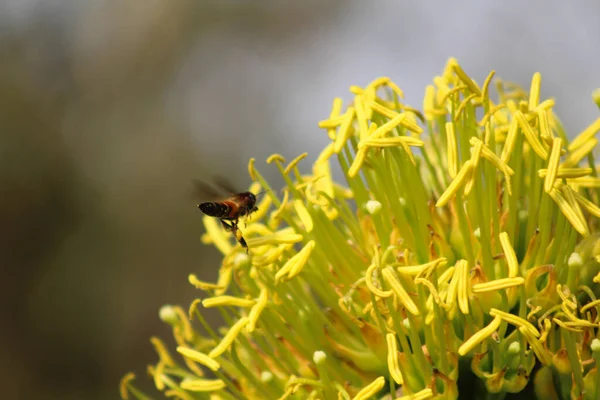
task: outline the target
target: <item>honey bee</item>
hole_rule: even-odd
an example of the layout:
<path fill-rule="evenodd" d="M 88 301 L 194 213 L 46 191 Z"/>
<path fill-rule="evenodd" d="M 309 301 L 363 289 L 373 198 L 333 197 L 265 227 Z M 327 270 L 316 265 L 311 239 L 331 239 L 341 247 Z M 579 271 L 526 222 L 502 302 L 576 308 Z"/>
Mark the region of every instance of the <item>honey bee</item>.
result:
<path fill-rule="evenodd" d="M 253 192 L 248 191 L 230 195 L 230 197 L 217 201 L 201 202 L 197 207 L 207 216 L 218 218 L 225 230 L 233 233 L 236 239 L 248 254 L 248 246 L 238 226 L 239 219 L 245 217 L 258 210 L 256 206 L 257 196 Z M 215 193 L 211 190 L 207 190 L 207 186 L 200 182 L 196 182 L 196 187 L 205 193 Z M 227 191 L 231 192 L 229 188 Z"/>

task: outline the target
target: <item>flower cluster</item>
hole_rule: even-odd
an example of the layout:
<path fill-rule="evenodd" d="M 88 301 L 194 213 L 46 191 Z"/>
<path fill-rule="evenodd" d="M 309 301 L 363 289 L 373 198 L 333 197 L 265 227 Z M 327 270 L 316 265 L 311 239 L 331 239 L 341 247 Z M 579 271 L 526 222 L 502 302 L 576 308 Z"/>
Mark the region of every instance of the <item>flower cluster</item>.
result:
<path fill-rule="evenodd" d="M 173 330 L 177 353 L 170 352 L 159 338 L 152 339 L 160 360 L 148 369 L 156 387 L 168 396 L 183 399 L 456 399 L 471 398 L 529 391 L 530 397 L 600 399 L 600 235 L 598 231 L 600 180 L 592 152 L 598 143 L 600 117 L 571 141 L 553 110 L 554 99 L 540 100 L 541 75 L 534 74 L 529 93 L 513 84 L 495 79 L 493 71 L 480 86 L 452 59 L 426 90 L 422 111 L 403 103 L 403 91 L 387 77 L 379 78 L 364 87 L 352 86 L 353 101 L 344 107 L 342 99 L 336 98 L 328 118 L 319 123 L 331 141 L 317 157 L 310 174 L 302 174 L 298 166 L 306 153 L 289 162 L 277 154 L 266 160 L 280 171 L 287 185 L 280 193 L 272 189 L 250 160 L 251 191 L 267 191 L 243 233 L 250 249 L 249 255 L 215 219 L 204 217 L 207 232 L 201 240 L 224 253 L 217 283 L 207 283 L 190 274 L 189 281 L 205 295 L 192 303 L 188 312 L 177 306 L 164 306 L 159 315 Z M 215 330 L 203 320 L 201 308 L 218 307 L 228 327 Z M 121 383 L 122 398 L 146 398 L 127 375 Z M 347 184 L 340 185 L 332 179 L 331 166 L 337 161 Z M 498 100 L 489 98 L 494 89 Z"/>

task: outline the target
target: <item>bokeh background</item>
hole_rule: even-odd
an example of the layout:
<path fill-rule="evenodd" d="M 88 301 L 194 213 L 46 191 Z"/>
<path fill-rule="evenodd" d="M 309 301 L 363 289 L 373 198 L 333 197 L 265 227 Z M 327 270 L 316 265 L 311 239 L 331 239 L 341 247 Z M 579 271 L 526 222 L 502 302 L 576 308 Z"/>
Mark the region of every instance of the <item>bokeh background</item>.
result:
<path fill-rule="evenodd" d="M 219 260 L 216 251 L 199 243 L 202 228 L 191 181 L 222 176 L 241 189 L 248 186 L 247 160 L 256 157 L 259 169 L 277 185 L 276 172 L 264 165 L 264 159 L 274 151 L 291 158 L 306 150 L 311 161 L 326 142 L 326 135 L 317 129 L 317 122 L 328 115 L 333 96 L 347 96 L 350 84 L 364 85 L 377 76 L 389 75 L 406 91 L 408 103 L 420 107 L 425 85 L 441 72 L 448 57 L 456 56 L 467 72 L 482 81 L 492 67 L 502 77 L 527 86 L 535 70 L 543 74 L 542 96 L 557 98 L 557 109 L 572 136 L 596 118 L 598 112 L 589 95 L 600 83 L 600 4 L 596 1 L 428 1 L 212 1 L 156 0 L 87 1 L 0 0 L 0 361 L 0 390 L 2 399 L 117 399 L 119 377 L 133 369 L 144 383 L 145 365 L 156 360 L 147 338 L 154 334 L 168 338 L 170 332 L 158 320 L 158 308 L 165 303 L 188 305 L 196 296 L 186 279 L 191 271 L 208 280 L 215 278 Z"/>

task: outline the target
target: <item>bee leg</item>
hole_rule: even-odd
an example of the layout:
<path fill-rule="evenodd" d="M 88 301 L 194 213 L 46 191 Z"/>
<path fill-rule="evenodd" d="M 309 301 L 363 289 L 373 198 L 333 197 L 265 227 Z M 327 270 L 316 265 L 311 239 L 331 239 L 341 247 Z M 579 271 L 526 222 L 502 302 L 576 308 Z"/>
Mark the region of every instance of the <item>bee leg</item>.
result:
<path fill-rule="evenodd" d="M 234 223 L 229 223 L 222 219 L 220 219 L 220 221 L 226 231 L 231 232 L 235 232 L 237 225 Z"/>
<path fill-rule="evenodd" d="M 225 230 L 226 230 L 233 233 L 236 239 L 240 244 L 242 247 L 246 249 L 246 253 L 248 254 L 249 249 L 245 240 L 242 235 L 241 231 L 238 228 L 238 220 L 235 220 L 228 223 L 228 222 L 222 219 L 220 220 Z"/>

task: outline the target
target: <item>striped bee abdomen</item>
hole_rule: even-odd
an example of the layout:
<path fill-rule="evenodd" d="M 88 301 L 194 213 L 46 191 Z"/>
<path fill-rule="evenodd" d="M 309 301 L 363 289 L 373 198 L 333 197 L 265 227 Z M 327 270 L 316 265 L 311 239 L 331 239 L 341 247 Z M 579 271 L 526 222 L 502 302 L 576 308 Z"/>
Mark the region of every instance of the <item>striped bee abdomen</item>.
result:
<path fill-rule="evenodd" d="M 199 209 L 205 214 L 209 216 L 214 217 L 220 218 L 227 217 L 231 210 L 231 207 L 227 204 L 223 202 L 206 202 L 198 205 Z"/>

